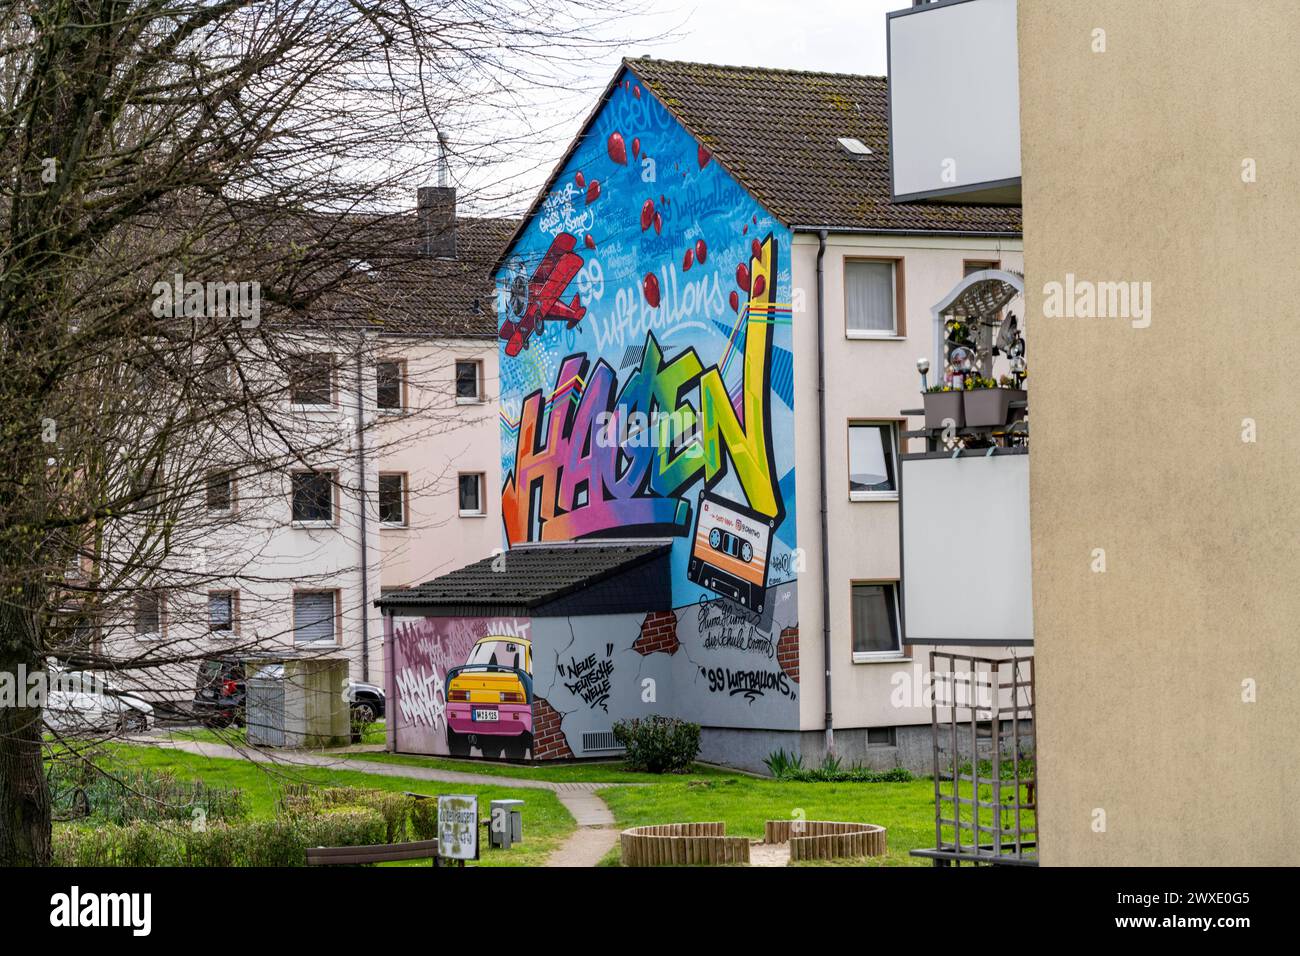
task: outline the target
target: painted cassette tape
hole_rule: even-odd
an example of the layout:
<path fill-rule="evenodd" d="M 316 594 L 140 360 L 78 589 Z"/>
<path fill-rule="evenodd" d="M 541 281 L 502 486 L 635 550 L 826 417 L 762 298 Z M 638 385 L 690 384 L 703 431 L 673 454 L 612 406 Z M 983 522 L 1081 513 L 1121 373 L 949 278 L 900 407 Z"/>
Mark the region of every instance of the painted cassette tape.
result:
<path fill-rule="evenodd" d="M 694 540 L 687 574 L 691 581 L 733 600 L 758 613 L 762 612 L 765 597 L 769 552 L 774 519 L 751 510 L 735 502 L 703 491 L 699 499 Z"/>

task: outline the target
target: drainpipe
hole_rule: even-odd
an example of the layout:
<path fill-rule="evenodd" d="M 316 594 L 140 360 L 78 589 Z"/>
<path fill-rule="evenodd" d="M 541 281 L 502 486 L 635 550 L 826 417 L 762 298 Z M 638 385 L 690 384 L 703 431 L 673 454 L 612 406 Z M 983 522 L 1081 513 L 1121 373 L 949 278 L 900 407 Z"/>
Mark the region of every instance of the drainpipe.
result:
<path fill-rule="evenodd" d="M 834 752 L 831 661 L 830 599 L 827 492 L 825 365 L 824 303 L 824 272 L 823 263 L 829 231 L 822 229 L 818 233 L 818 249 L 816 261 L 816 292 L 817 352 L 818 358 L 817 379 L 819 434 L 820 551 L 821 555 L 822 644 L 825 673 L 825 748 L 828 755 Z"/>
<path fill-rule="evenodd" d="M 360 515 L 360 538 L 361 610 L 362 681 L 369 682 L 369 634 L 368 617 L 370 604 L 368 590 L 368 497 L 366 481 L 365 427 L 364 404 L 365 397 L 363 352 L 365 340 L 363 335 L 363 347 L 359 348 L 356 357 L 356 426 L 358 481 L 358 495 Z"/>

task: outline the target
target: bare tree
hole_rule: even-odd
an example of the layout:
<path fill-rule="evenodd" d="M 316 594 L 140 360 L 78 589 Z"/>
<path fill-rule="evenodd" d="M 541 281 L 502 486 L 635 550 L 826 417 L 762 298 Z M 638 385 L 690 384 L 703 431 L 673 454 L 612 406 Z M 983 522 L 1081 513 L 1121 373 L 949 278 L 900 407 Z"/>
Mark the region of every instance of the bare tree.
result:
<path fill-rule="evenodd" d="M 430 281 L 420 220 L 399 211 L 414 184 L 432 180 L 437 162 L 479 166 L 512 151 L 502 129 L 529 132 L 518 120 L 524 94 L 606 46 L 599 24 L 621 16 L 620 3 L 561 0 L 542 5 L 525 0 L 12 0 L 0 10 L 0 181 L 7 211 L 0 230 L 0 673 L 39 672 L 55 653 L 84 666 L 149 671 L 203 656 L 194 643 L 162 641 L 124 657 L 113 637 L 130 631 L 144 596 L 159 588 L 194 593 L 247 572 L 259 497 L 282 500 L 286 473 L 329 474 L 366 426 L 323 433 L 287 399 L 325 373 L 338 389 L 360 389 L 378 328 L 403 305 L 404 283 Z M 20 703 L 0 710 L 0 865 L 43 864 L 50 860 L 50 799 L 43 770 L 41 710 Z M 238 519 L 214 515 L 207 495 L 237 474 L 243 503 Z M 175 606 L 171 613 L 202 622 L 202 608 Z M 375 268 L 394 279 L 376 284 Z"/>

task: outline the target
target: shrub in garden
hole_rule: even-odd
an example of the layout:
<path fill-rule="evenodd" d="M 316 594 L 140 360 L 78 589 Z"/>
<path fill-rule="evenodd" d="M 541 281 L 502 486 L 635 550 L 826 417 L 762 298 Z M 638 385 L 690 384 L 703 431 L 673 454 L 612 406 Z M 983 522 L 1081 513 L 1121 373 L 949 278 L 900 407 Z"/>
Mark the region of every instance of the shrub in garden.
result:
<path fill-rule="evenodd" d="M 383 843 L 387 826 L 380 812 L 366 807 L 341 805 L 315 815 L 283 816 L 276 819 L 234 823 L 214 822 L 201 829 L 172 822 L 157 824 L 137 820 L 125 825 L 79 823 L 54 827 L 54 865 L 78 867 L 105 866 L 202 866 L 290 867 L 304 865 L 307 848 L 318 846 L 353 846 Z"/>
<path fill-rule="evenodd" d="M 70 815 L 75 811 L 78 793 L 84 794 L 93 820 L 124 824 L 137 820 L 160 822 L 168 820 L 186 822 L 193 820 L 197 809 L 207 821 L 235 821 L 247 818 L 248 801 L 239 790 L 211 787 L 198 780 L 185 782 L 177 780 L 171 773 L 148 770 L 102 773 L 86 762 L 65 760 L 52 763 L 47 771 L 56 814 Z"/>
<path fill-rule="evenodd" d="M 700 747 L 700 724 L 656 715 L 646 718 L 615 722 L 612 729 L 616 740 L 626 751 L 625 761 L 630 768 L 655 773 L 685 773 L 698 755 Z"/>
<path fill-rule="evenodd" d="M 410 810 L 409 822 L 413 839 L 422 841 L 435 839 L 438 835 L 438 801 L 434 799 L 413 799 Z"/>

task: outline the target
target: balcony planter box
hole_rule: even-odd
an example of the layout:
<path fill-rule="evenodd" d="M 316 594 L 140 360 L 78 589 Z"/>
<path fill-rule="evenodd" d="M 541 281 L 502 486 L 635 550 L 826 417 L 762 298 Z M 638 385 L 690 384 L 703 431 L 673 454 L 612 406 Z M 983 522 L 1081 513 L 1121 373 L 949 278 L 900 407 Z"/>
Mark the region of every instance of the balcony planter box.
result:
<path fill-rule="evenodd" d="M 1000 388 L 971 389 L 962 393 L 964 400 L 965 420 L 968 427 L 996 427 L 1008 424 L 1010 419 L 1010 403 L 1014 401 L 1023 401 L 1026 397 L 1026 391 L 1022 389 Z"/>
<path fill-rule="evenodd" d="M 952 419 L 956 428 L 963 427 L 965 422 L 963 392 L 958 391 L 948 392 L 929 392 L 923 393 L 926 429 L 940 429 L 945 427 L 945 419 Z"/>

